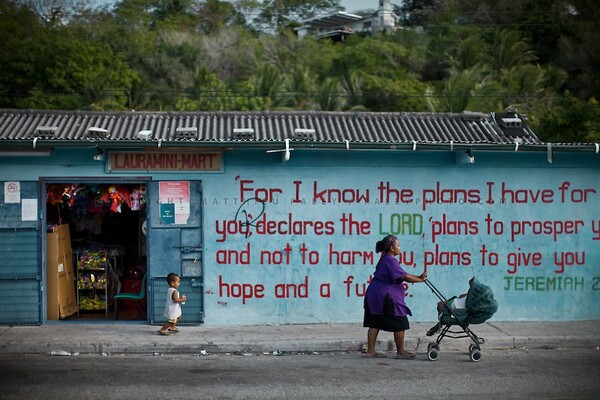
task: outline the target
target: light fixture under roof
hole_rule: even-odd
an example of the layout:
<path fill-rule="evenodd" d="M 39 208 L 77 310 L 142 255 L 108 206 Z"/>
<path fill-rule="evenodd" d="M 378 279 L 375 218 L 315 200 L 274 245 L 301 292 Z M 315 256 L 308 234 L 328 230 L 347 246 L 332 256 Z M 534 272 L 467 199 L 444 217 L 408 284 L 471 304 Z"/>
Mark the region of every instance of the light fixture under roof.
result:
<path fill-rule="evenodd" d="M 141 130 L 136 135 L 138 139 L 147 140 L 149 140 L 151 137 L 153 133 L 152 130 Z"/>
<path fill-rule="evenodd" d="M 245 139 L 252 138 L 254 135 L 254 129 L 252 128 L 234 128 L 233 131 L 233 137 L 239 139 Z"/>
<path fill-rule="evenodd" d="M 98 127 L 89 127 L 86 132 L 86 137 L 90 139 L 106 139 L 110 136 L 108 130 Z"/>
<path fill-rule="evenodd" d="M 189 139 L 193 140 L 197 139 L 198 135 L 198 128 L 196 127 L 177 127 L 175 133 L 175 137 L 179 139 Z"/>
<path fill-rule="evenodd" d="M 463 120 L 466 121 L 473 122 L 471 121 L 477 122 L 486 120 L 485 119 L 485 114 L 481 112 L 475 112 L 466 110 L 461 113 L 461 115 Z"/>
<path fill-rule="evenodd" d="M 96 147 L 96 153 L 93 157 L 93 160 L 98 161 L 104 161 L 105 159 L 105 157 L 103 149 Z"/>
<path fill-rule="evenodd" d="M 522 119 L 517 117 L 513 117 L 511 118 L 501 118 L 501 123 L 504 128 L 522 128 Z"/>
<path fill-rule="evenodd" d="M 294 130 L 295 138 L 298 139 L 303 140 L 307 140 L 314 139 L 315 134 L 317 130 L 310 128 L 295 128 Z"/>
<path fill-rule="evenodd" d="M 56 126 L 38 126 L 35 131 L 36 136 L 56 136 L 57 130 L 58 132 L 58 127 Z"/>

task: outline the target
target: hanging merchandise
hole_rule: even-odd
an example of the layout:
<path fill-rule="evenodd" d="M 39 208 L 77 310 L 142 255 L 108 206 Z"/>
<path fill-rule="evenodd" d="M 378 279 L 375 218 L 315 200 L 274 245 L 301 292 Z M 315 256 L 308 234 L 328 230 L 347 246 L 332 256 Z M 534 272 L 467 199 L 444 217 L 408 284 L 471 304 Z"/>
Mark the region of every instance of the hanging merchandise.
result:
<path fill-rule="evenodd" d="M 82 185 L 69 184 L 68 186 L 64 187 L 62 195 L 61 195 L 64 202 L 66 202 L 68 205 L 73 206 L 79 193 L 80 192 L 86 187 Z"/>
<path fill-rule="evenodd" d="M 50 231 L 57 226 L 68 226 L 71 234 L 69 241 L 74 253 L 72 257 L 75 276 L 69 280 L 74 292 L 73 303 L 80 312 L 68 316 L 72 319 L 85 320 L 101 318 L 109 318 L 110 313 L 115 312 L 114 303 L 114 295 L 122 291 L 122 280 L 126 283 L 127 290 L 139 283 L 146 270 L 146 239 L 141 227 L 146 218 L 147 186 L 139 183 L 69 181 L 59 181 L 46 184 L 46 224 Z M 137 310 L 139 304 L 129 304 L 121 310 L 125 317 L 139 318 Z"/>
<path fill-rule="evenodd" d="M 144 185 L 139 186 L 135 187 L 131 190 L 130 198 L 131 202 L 131 211 L 137 211 L 141 210 L 145 208 L 146 200 L 146 189 Z"/>
<path fill-rule="evenodd" d="M 54 206 L 60 203 L 63 203 L 63 197 L 62 195 L 64 191 L 64 187 L 61 185 L 52 184 L 54 185 L 48 185 L 46 195 L 46 202 L 51 205 Z"/>
<path fill-rule="evenodd" d="M 121 213 L 122 209 L 121 207 L 124 203 L 131 208 L 130 193 L 128 189 L 120 185 L 110 185 L 102 197 L 102 200 L 106 203 L 110 203 L 109 211 L 116 213 Z"/>

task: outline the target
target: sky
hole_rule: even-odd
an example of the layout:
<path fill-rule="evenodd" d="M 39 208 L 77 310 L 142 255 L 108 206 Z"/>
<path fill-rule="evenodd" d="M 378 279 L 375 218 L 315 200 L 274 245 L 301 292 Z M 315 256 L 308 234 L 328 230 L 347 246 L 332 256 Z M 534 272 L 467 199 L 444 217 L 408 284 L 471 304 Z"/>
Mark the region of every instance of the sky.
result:
<path fill-rule="evenodd" d="M 346 7 L 346 11 L 350 12 L 358 10 L 363 10 L 366 8 L 377 8 L 379 5 L 379 1 L 375 0 L 343 0 L 339 2 L 342 7 Z"/>
<path fill-rule="evenodd" d="M 364 9 L 378 9 L 378 0 L 341 0 L 340 3 L 341 6 L 345 7 L 347 12 L 351 12 Z"/>

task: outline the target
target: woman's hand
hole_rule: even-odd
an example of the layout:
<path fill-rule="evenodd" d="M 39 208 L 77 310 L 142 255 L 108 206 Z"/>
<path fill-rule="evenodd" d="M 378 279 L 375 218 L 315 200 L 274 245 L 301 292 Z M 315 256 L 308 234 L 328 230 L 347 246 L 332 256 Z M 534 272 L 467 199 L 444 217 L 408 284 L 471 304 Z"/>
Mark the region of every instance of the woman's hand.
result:
<path fill-rule="evenodd" d="M 399 278 L 398 282 L 399 281 L 404 281 L 412 283 L 419 283 L 424 282 L 427 280 L 427 276 L 426 272 L 424 272 L 420 275 L 406 274 L 403 278 Z"/>

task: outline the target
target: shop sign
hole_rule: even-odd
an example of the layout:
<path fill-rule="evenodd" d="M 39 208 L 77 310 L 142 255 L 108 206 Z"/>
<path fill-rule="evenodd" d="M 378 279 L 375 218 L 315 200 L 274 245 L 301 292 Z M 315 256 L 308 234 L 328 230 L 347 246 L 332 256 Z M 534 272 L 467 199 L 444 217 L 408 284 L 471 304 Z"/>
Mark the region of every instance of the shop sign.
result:
<path fill-rule="evenodd" d="M 187 151 L 165 152 L 159 151 L 149 152 L 123 152 L 117 151 L 115 152 L 110 152 L 107 167 L 109 172 L 113 172 L 117 171 L 122 172 L 157 171 L 170 172 L 191 171 L 222 172 L 222 154 L 219 152 L 199 152 Z"/>

